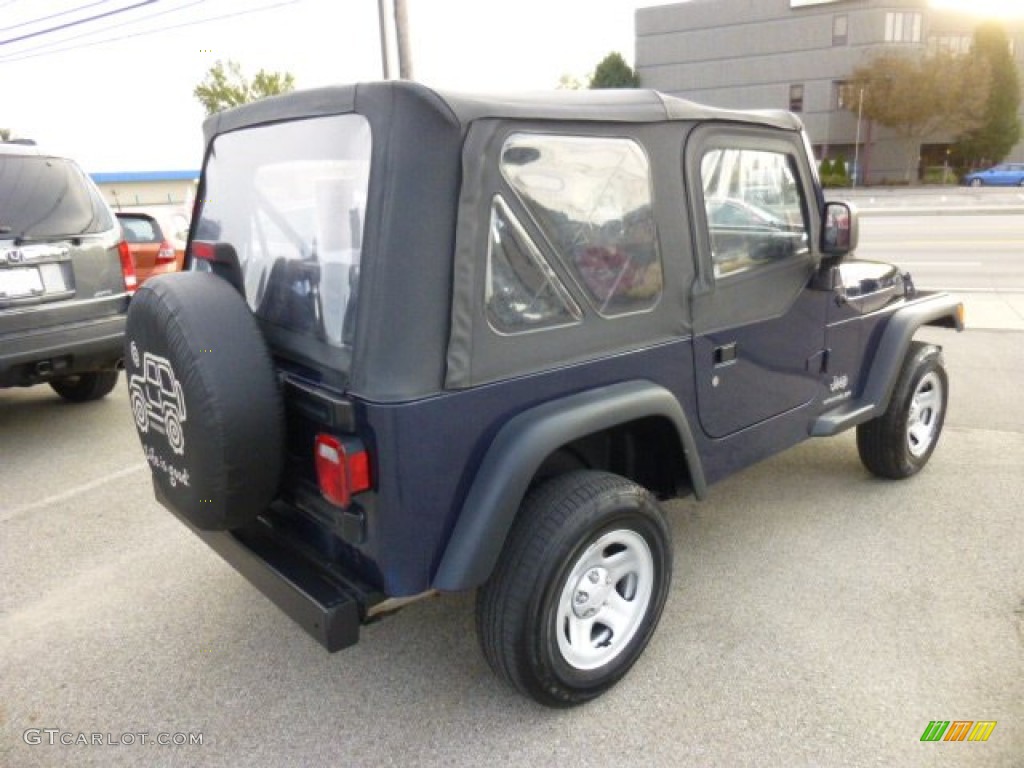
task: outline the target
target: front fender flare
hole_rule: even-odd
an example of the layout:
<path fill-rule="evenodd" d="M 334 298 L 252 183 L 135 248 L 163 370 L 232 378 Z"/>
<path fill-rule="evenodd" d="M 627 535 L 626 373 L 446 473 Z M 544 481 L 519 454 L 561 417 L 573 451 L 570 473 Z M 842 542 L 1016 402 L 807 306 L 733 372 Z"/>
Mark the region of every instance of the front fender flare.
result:
<path fill-rule="evenodd" d="M 497 561 L 520 504 L 536 472 L 546 457 L 565 444 L 594 433 L 639 419 L 655 416 L 667 418 L 675 427 L 683 448 L 695 495 L 702 499 L 706 492 L 706 484 L 693 435 L 679 402 L 668 389 L 649 381 L 629 381 L 590 390 L 536 406 L 516 415 L 502 427 L 488 449 L 467 495 L 433 581 L 433 587 L 447 592 L 475 588 L 488 578 Z"/>
<path fill-rule="evenodd" d="M 963 331 L 962 304 L 958 299 L 947 294 L 938 294 L 900 309 L 888 320 L 881 339 L 871 363 L 871 370 L 862 393 L 858 399 L 823 414 L 815 420 L 811 428 L 811 436 L 831 436 L 877 417 L 886 411 L 906 354 L 915 333 L 922 325 L 945 324 Z"/>

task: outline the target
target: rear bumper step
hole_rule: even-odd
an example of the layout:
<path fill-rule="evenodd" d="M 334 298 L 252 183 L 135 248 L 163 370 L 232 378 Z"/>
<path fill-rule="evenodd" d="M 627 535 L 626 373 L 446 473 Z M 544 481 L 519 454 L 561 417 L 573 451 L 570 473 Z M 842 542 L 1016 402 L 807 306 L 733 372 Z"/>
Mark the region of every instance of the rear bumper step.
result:
<path fill-rule="evenodd" d="M 205 531 L 197 529 L 181 516 L 176 516 L 235 569 L 330 652 L 335 652 L 358 643 L 359 628 L 371 607 L 382 599 L 380 595 L 321 567 L 310 558 L 305 556 L 265 519 L 261 517 L 245 528 L 228 531 Z"/>

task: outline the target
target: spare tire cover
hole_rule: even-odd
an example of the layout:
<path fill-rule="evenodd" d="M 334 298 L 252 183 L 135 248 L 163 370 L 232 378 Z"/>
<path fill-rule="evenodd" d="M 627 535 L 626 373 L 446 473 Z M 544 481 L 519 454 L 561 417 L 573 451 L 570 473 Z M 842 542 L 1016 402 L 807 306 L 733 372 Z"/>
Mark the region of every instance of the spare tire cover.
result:
<path fill-rule="evenodd" d="M 277 492 L 283 464 L 284 430 L 283 406 L 269 352 L 255 320 L 242 296 L 222 278 L 206 273 L 186 272 L 156 277 L 142 285 L 131 301 L 127 318 L 125 364 L 132 412 L 159 501 L 202 530 L 223 530 L 243 526 L 265 509 Z"/>

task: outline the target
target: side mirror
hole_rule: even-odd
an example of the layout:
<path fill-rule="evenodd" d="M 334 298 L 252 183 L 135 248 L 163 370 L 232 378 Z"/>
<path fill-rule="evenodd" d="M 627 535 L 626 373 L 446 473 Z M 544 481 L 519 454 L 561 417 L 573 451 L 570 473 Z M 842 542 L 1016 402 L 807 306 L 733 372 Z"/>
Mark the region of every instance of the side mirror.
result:
<path fill-rule="evenodd" d="M 851 204 L 843 202 L 826 202 L 824 211 L 821 250 L 822 254 L 839 261 L 846 255 L 856 250 L 859 238 L 859 222 L 856 210 Z"/>

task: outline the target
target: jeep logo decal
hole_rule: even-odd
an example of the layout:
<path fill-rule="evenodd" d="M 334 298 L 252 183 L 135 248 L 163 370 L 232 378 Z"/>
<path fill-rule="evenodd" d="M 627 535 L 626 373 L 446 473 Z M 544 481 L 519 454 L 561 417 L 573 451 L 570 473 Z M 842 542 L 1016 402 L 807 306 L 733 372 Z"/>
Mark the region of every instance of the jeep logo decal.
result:
<path fill-rule="evenodd" d="M 140 360 L 139 351 L 134 341 L 130 345 L 131 362 L 142 371 L 132 375 L 129 380 L 129 387 L 131 406 L 137 428 L 141 434 L 147 434 L 151 428 L 165 436 L 170 447 L 175 454 L 183 455 L 185 444 L 182 426 L 187 417 L 185 402 L 181 385 L 168 359 L 148 352 L 143 353 Z"/>

